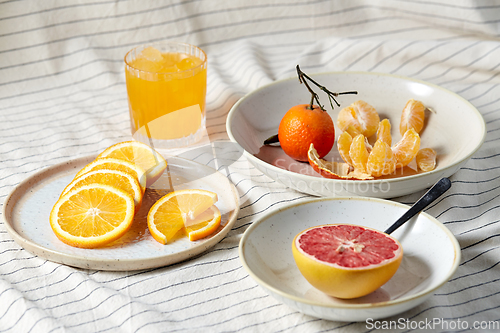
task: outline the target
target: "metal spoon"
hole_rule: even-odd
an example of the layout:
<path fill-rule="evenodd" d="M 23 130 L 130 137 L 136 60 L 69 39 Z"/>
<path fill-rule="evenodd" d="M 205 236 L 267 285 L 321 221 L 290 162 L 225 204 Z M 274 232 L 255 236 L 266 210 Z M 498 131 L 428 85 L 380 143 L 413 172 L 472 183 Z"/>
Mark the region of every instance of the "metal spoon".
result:
<path fill-rule="evenodd" d="M 451 187 L 451 181 L 447 178 L 442 178 L 427 191 L 413 206 L 392 225 L 385 231 L 386 234 L 390 234 L 414 216 L 421 212 L 425 208 L 439 197 Z"/>

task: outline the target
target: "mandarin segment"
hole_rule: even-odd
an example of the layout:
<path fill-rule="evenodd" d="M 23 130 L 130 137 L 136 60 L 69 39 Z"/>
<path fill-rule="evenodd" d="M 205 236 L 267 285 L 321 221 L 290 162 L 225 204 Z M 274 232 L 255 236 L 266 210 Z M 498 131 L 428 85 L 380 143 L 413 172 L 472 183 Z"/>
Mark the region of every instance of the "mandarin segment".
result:
<path fill-rule="evenodd" d="M 366 164 L 368 160 L 369 153 L 367 149 L 365 141 L 365 137 L 361 134 L 354 138 L 350 146 L 349 155 L 352 161 L 352 165 L 356 171 L 357 170 L 363 173 L 367 173 L 366 168 Z"/>
<path fill-rule="evenodd" d="M 377 140 L 381 140 L 385 142 L 390 146 L 392 146 L 391 125 L 390 121 L 386 118 L 379 122 L 379 123 L 376 135 Z"/>
<path fill-rule="evenodd" d="M 401 139 L 392 149 L 393 153 L 396 158 L 397 168 L 401 168 L 409 164 L 416 156 L 420 148 L 420 137 L 418 133 L 412 128 L 405 133 Z"/>
<path fill-rule="evenodd" d="M 342 109 L 339 113 L 337 120 L 337 124 L 342 131 L 347 131 L 353 137 L 362 134 L 366 137 L 369 137 L 376 133 L 380 119 L 379 115 L 375 108 L 369 104 L 361 100 L 359 100 L 347 107 Z"/>
<path fill-rule="evenodd" d="M 338 138 L 337 141 L 337 145 L 339 153 L 341 157 L 347 164 L 352 165 L 352 161 L 349 154 L 350 148 L 352 143 L 352 139 L 351 135 L 347 132 L 343 132 Z"/>
<path fill-rule="evenodd" d="M 368 158 L 367 165 L 367 172 L 373 176 L 378 177 L 391 174 L 395 171 L 396 167 L 396 159 L 393 153 L 391 147 L 387 143 L 382 140 L 377 140 Z"/>
<path fill-rule="evenodd" d="M 412 99 L 410 99 L 405 106 L 402 112 L 400 124 L 400 134 L 403 135 L 410 129 L 413 128 L 416 133 L 420 133 L 424 126 L 425 110 L 426 109 L 422 102 Z"/>
<path fill-rule="evenodd" d="M 431 171 L 435 169 L 436 165 L 437 152 L 434 149 L 430 148 L 424 148 L 419 150 L 416 157 L 416 161 L 418 169 L 425 172 Z"/>

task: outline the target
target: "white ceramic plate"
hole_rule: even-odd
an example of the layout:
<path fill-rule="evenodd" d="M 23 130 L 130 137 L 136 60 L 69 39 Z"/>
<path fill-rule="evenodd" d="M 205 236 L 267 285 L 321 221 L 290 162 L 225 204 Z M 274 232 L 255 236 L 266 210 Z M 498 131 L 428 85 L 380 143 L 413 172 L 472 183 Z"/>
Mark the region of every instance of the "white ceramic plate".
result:
<path fill-rule="evenodd" d="M 328 296 L 311 286 L 298 270 L 292 255 L 292 241 L 296 234 L 310 227 L 330 223 L 347 223 L 371 227 L 383 231 L 408 210 L 409 206 L 376 198 L 345 197 L 343 198 L 323 198 L 290 205 L 268 214 L 252 224 L 245 232 L 240 242 L 239 255 L 244 267 L 252 278 L 271 295 L 285 304 L 308 315 L 329 320 L 342 321 L 364 321 L 370 318 L 379 319 L 398 314 L 417 306 L 426 300 L 453 276 L 459 264 L 461 256 L 459 244 L 453 234 L 436 219 L 422 212 L 391 234 L 402 243 L 404 253 L 402 262 L 396 274 L 383 286 L 371 294 L 357 299 L 343 300 Z"/>
<path fill-rule="evenodd" d="M 484 120 L 479 112 L 467 101 L 456 94 L 433 84 L 407 78 L 384 74 L 356 72 L 334 72 L 312 75 L 317 82 L 336 92 L 357 90 L 358 95 L 344 95 L 337 98 L 342 106 L 332 111 L 326 94 L 317 89 L 321 101 L 335 122 L 341 108 L 348 106 L 353 102 L 362 99 L 376 108 L 382 119 L 389 118 L 391 122 L 393 140 L 394 144 L 400 139 L 399 128 L 401 113 L 407 101 L 412 98 L 421 101 L 428 107 L 433 109 L 435 113 L 426 112 L 426 123 L 421 135 L 421 148 L 428 147 L 435 149 L 438 154 L 437 168 L 431 172 L 417 174 L 410 168 L 405 168 L 404 172 L 399 171 L 395 177 L 366 181 L 339 180 L 322 178 L 306 163 L 296 162 L 285 154 L 280 147 L 263 146 L 263 141 L 277 132 L 281 118 L 293 105 L 309 103 L 310 95 L 304 85 L 299 83 L 296 77 L 270 84 L 254 91 L 238 101 L 232 108 L 227 118 L 227 131 L 231 140 L 237 143 L 244 149 L 249 161 L 265 174 L 289 187 L 299 191 L 318 196 L 354 195 L 384 198 L 391 198 L 416 192 L 430 186 L 443 177 L 448 177 L 460 169 L 481 146 L 486 133 Z M 341 161 L 336 144 L 325 160 Z M 337 128 L 337 136 L 341 133 Z"/>
<path fill-rule="evenodd" d="M 72 266 L 90 269 L 122 271 L 144 269 L 168 265 L 184 260 L 201 253 L 219 242 L 230 231 L 236 220 L 239 209 L 239 196 L 233 184 L 222 174 L 209 167 L 178 157 L 167 158 L 168 166 L 166 171 L 152 187 L 146 191 L 141 208 L 137 213 L 132 227 L 124 236 L 103 248 L 95 249 L 80 249 L 65 244 L 56 237 L 49 224 L 49 213 L 64 188 L 81 168 L 96 158 L 95 155 L 76 159 L 49 167 L 33 175 L 22 182 L 13 190 L 4 203 L 3 214 L 7 230 L 18 244 L 33 254 L 48 260 Z M 222 213 L 221 225 L 217 231 L 209 237 L 193 242 L 189 241 L 186 237 L 180 238 L 169 244 L 163 245 L 154 240 L 148 230 L 146 217 L 150 207 L 160 197 L 169 191 L 192 188 L 209 190 L 217 193 L 219 199 L 216 205 Z"/>

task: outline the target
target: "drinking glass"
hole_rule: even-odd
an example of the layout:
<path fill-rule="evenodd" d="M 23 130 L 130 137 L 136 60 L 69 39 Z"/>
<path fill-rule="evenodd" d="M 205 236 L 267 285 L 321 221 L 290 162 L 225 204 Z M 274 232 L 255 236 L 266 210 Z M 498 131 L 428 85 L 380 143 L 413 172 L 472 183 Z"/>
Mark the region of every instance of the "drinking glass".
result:
<path fill-rule="evenodd" d="M 184 43 L 169 41 L 147 44 L 136 47 L 127 53 L 125 57 L 125 71 L 132 135 L 134 139 L 148 144 L 156 148 L 175 148 L 187 146 L 200 140 L 206 132 L 205 127 L 206 118 L 205 109 L 207 78 L 207 58 L 205 52 L 196 46 Z"/>

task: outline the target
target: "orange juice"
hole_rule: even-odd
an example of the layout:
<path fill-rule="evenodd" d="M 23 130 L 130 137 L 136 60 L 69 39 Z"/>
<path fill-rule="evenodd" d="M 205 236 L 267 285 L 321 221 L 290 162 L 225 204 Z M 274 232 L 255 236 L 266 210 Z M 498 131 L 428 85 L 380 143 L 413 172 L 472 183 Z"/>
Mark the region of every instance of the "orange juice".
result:
<path fill-rule="evenodd" d="M 150 46 L 146 45 L 130 51 L 125 58 L 125 69 L 132 134 L 139 141 L 151 140 L 159 147 L 169 148 L 187 145 L 198 141 L 203 135 L 205 128 L 205 105 L 207 69 L 205 52 L 191 45 L 178 43 L 160 43 Z M 174 49 L 170 44 L 175 45 Z"/>

